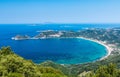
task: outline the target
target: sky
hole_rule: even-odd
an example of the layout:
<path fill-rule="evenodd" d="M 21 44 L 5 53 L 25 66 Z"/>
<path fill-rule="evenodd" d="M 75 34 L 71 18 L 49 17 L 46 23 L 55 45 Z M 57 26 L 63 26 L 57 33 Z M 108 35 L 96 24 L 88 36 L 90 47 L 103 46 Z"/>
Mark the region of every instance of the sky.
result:
<path fill-rule="evenodd" d="M 33 23 L 120 23 L 120 0 L 0 0 L 0 24 L 16 24 Z"/>

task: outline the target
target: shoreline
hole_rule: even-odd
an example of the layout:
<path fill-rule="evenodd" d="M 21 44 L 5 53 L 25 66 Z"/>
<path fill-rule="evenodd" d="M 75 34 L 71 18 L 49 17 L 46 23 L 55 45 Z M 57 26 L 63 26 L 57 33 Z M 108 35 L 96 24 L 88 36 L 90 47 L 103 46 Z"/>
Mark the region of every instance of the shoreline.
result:
<path fill-rule="evenodd" d="M 113 52 L 113 49 L 110 45 L 109 47 L 109 43 L 108 45 L 105 41 L 102 41 L 90 38 L 80 37 L 67 37 L 70 38 L 78 38 L 90 41 L 97 43 L 105 47 L 105 48 L 107 52 L 107 54 L 106 55 L 101 57 L 101 58 L 95 61 L 100 61 L 106 59 L 109 55 L 110 57 L 112 50 Z M 49 38 L 40 38 L 43 39 L 51 39 Z M 33 40 L 34 39 L 35 41 L 35 38 L 30 38 Z M 24 40 L 26 39 L 21 39 Z M 64 38 L 63 36 L 62 38 Z M 52 38 L 53 38 L 53 37 L 52 36 Z M 58 36 L 58 38 L 59 38 L 59 37 Z M 12 40 L 13 40 L 13 39 L 12 38 Z M 15 40 L 15 39 L 14 38 L 14 40 Z"/>
<path fill-rule="evenodd" d="M 112 51 L 113 51 L 113 48 L 112 48 L 107 44 L 105 42 L 93 39 L 89 38 L 81 37 L 76 37 L 78 38 L 90 41 L 95 42 L 105 47 L 107 52 L 107 54 L 99 59 L 98 62 L 100 59 L 100 61 L 105 59 L 109 57 L 107 56 L 110 56 Z"/>

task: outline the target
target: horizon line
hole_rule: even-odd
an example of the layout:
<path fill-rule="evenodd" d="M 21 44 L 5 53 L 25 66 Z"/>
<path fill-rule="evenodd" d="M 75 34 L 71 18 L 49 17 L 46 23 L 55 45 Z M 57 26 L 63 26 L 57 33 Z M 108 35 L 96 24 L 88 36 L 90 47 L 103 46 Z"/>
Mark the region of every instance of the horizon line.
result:
<path fill-rule="evenodd" d="M 55 23 L 49 22 L 51 23 L 0 23 L 0 25 L 2 25 L 13 24 L 13 25 L 16 24 L 29 24 L 33 25 L 44 24 L 120 24 L 120 23 Z"/>

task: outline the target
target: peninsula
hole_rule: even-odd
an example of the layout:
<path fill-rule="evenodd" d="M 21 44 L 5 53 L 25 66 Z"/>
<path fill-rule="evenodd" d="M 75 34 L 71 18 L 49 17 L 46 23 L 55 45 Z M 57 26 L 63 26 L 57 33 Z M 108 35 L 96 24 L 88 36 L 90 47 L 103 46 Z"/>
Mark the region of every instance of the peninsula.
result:
<path fill-rule="evenodd" d="M 99 43 L 100 44 L 106 47 L 106 49 L 108 52 L 108 54 L 104 57 L 101 59 L 99 60 L 102 60 L 106 58 L 110 55 L 114 53 L 119 53 L 115 51 L 117 51 L 119 50 L 115 47 L 120 45 L 119 37 L 120 38 L 118 35 L 120 34 L 120 32 L 119 28 L 114 28 L 112 29 L 86 29 L 78 31 L 60 31 L 52 30 L 38 31 L 36 31 L 40 33 L 36 35 L 37 36 L 31 37 L 27 35 L 18 35 L 14 37 L 11 38 L 14 40 L 28 40 L 32 39 L 33 40 L 38 39 L 36 40 L 43 39 L 58 38 L 60 39 L 65 38 L 79 38 L 88 40 Z M 113 50 L 114 52 L 112 52 Z"/>

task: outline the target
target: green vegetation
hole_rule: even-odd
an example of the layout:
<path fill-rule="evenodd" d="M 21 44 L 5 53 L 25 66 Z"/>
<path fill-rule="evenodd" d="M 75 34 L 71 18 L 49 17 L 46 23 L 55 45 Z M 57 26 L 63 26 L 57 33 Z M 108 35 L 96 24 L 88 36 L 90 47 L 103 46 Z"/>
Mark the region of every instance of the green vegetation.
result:
<path fill-rule="evenodd" d="M 118 69 L 117 68 L 115 64 L 110 63 L 109 65 L 100 66 L 97 70 L 91 71 L 87 73 L 86 71 L 86 74 L 82 74 L 78 76 L 81 77 L 120 77 L 120 70 Z"/>
<path fill-rule="evenodd" d="M 42 63 L 38 66 L 48 67 L 52 67 L 52 68 L 61 70 L 64 74 L 70 77 L 72 75 L 70 74 L 69 73 L 69 68 L 67 68 L 67 66 L 62 65 L 55 63 L 51 61 L 47 61 Z"/>
<path fill-rule="evenodd" d="M 86 38 L 90 38 L 98 40 L 105 41 L 110 44 L 114 44 L 118 46 L 120 46 L 120 39 L 119 41 L 120 37 L 120 30 L 116 29 L 90 29 L 86 30 L 83 30 L 79 32 L 79 36 L 86 37 Z"/>
<path fill-rule="evenodd" d="M 25 60 L 12 52 L 13 51 L 9 48 L 11 47 L 3 47 L 2 49 L 1 47 L 0 54 L 0 77 L 66 77 L 61 71 L 51 67 L 47 66 L 46 67 L 44 66 L 45 67 L 38 65 L 35 64 L 31 61 Z"/>

